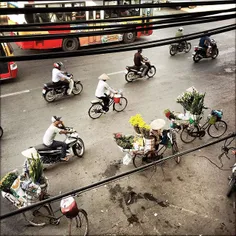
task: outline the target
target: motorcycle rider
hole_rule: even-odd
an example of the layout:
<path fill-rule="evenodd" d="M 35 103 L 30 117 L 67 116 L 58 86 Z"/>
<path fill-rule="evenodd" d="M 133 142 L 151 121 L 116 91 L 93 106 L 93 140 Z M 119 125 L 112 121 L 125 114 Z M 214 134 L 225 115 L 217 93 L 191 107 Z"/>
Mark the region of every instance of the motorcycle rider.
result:
<path fill-rule="evenodd" d="M 184 36 L 183 33 L 184 30 L 183 27 L 180 27 L 177 31 L 175 35 L 175 37 L 183 37 Z M 187 42 L 184 40 L 182 41 L 181 42 L 180 40 L 179 45 L 182 45 L 186 47 L 187 46 Z"/>
<path fill-rule="evenodd" d="M 211 54 L 211 43 L 210 36 L 209 34 L 205 34 L 204 36 L 200 38 L 199 42 L 199 46 L 203 48 L 206 52 L 206 56 L 209 57 Z"/>
<path fill-rule="evenodd" d="M 135 66 L 139 68 L 139 69 L 143 68 L 143 70 L 141 76 L 143 77 L 147 74 L 148 70 L 148 66 L 145 63 L 143 56 L 141 55 L 142 51 L 142 49 L 137 49 L 139 50 L 135 53 L 134 58 L 134 62 Z"/>
<path fill-rule="evenodd" d="M 106 82 L 109 78 L 110 79 L 108 76 L 109 75 L 103 74 L 98 77 L 99 81 L 95 92 L 95 96 L 100 99 L 102 99 L 104 105 L 103 106 L 103 112 L 105 113 L 109 111 L 109 96 L 106 94 L 110 92 L 115 93 L 117 93 L 117 91 L 111 88 Z"/>
<path fill-rule="evenodd" d="M 66 76 L 63 71 L 61 71 L 63 64 L 62 62 L 55 62 L 53 66 L 54 66 L 53 70 L 52 71 L 52 80 L 53 84 L 59 85 L 60 86 L 65 85 L 69 87 L 69 89 L 67 91 L 67 95 L 70 95 L 72 91 L 74 85 L 72 80 L 71 77 Z"/>
<path fill-rule="evenodd" d="M 60 159 L 63 161 L 68 161 L 69 159 L 66 155 L 67 144 L 63 142 L 54 140 L 55 136 L 59 133 L 60 134 L 65 134 L 70 133 L 70 132 L 64 129 L 64 125 L 62 121 L 61 122 L 61 117 L 54 116 L 53 115 L 51 119 L 52 123 L 46 131 L 43 138 L 43 144 L 48 147 L 53 149 L 54 148 L 60 147 L 63 149 L 61 149 L 62 151 Z"/>

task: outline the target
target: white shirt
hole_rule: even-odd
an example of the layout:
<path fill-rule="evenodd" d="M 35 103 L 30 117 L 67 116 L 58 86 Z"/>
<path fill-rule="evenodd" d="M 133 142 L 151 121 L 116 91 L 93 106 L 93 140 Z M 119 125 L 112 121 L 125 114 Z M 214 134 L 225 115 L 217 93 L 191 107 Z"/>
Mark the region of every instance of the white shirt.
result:
<path fill-rule="evenodd" d="M 101 80 L 98 82 L 98 83 L 95 94 L 96 97 L 102 97 L 106 96 L 104 95 L 107 90 L 109 90 L 114 93 L 117 92 L 111 88 L 105 81 Z"/>
<path fill-rule="evenodd" d="M 69 77 L 68 77 L 62 73 L 59 69 L 55 68 L 53 68 L 52 73 L 52 82 L 54 82 L 55 83 L 60 81 L 62 79 L 60 78 L 69 79 Z"/>
<path fill-rule="evenodd" d="M 61 130 L 52 124 L 51 124 L 47 130 L 46 131 L 43 138 L 43 144 L 47 146 L 49 146 L 54 142 L 52 141 L 56 138 L 55 137 Z"/>

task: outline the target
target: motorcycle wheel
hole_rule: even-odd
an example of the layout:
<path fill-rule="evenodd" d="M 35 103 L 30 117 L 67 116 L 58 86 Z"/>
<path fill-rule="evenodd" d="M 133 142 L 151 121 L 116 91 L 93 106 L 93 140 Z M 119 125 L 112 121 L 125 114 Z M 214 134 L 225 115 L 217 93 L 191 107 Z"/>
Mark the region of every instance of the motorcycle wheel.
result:
<path fill-rule="evenodd" d="M 177 47 L 171 46 L 170 45 L 170 49 L 169 52 L 171 56 L 174 56 L 177 52 Z"/>
<path fill-rule="evenodd" d="M 80 94 L 81 93 L 83 89 L 83 85 L 79 82 L 75 83 L 74 82 L 74 87 L 72 91 L 73 94 L 76 95 Z"/>
<path fill-rule="evenodd" d="M 97 104 L 93 104 L 90 108 L 88 112 L 88 113 L 90 117 L 90 118 L 95 119 L 99 118 L 103 113 L 102 112 L 102 105 L 99 103 L 95 103 Z"/>
<path fill-rule="evenodd" d="M 185 53 L 188 53 L 191 49 L 191 43 L 188 42 L 187 44 L 187 48 L 185 48 L 185 51 L 184 49 Z"/>
<path fill-rule="evenodd" d="M 0 127 L 0 139 L 3 135 L 3 130 L 1 126 Z"/>
<path fill-rule="evenodd" d="M 196 53 L 193 58 L 193 61 L 196 63 L 200 61 L 201 60 L 201 56 L 200 58 L 199 54 Z"/>
<path fill-rule="evenodd" d="M 77 142 L 73 147 L 73 151 L 76 156 L 81 157 L 84 155 L 85 149 L 84 143 L 82 139 L 80 137 L 77 141 Z"/>
<path fill-rule="evenodd" d="M 128 82 L 133 82 L 133 81 L 135 78 L 135 73 L 132 71 L 128 71 L 128 72 L 125 76 L 125 80 Z"/>
<path fill-rule="evenodd" d="M 151 78 L 154 77 L 156 73 L 156 69 L 155 66 L 150 66 L 152 67 L 148 70 L 147 75 L 150 79 Z"/>
<path fill-rule="evenodd" d="M 214 51 L 213 56 L 212 54 L 212 59 L 216 59 L 219 53 L 219 51 L 217 47 Z"/>
<path fill-rule="evenodd" d="M 56 95 L 54 91 L 55 90 L 49 90 L 49 92 L 48 90 L 44 96 L 44 98 L 48 103 L 52 102 L 56 99 Z"/>

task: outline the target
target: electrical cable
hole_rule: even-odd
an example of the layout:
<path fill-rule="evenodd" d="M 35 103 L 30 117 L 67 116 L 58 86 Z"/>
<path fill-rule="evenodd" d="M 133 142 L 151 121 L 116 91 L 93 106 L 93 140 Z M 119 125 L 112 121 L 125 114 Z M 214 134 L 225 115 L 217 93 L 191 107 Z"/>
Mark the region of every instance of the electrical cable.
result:
<path fill-rule="evenodd" d="M 89 26 L 85 25 L 86 26 L 81 26 L 59 27 L 60 28 L 56 27 L 36 28 L 31 27 L 7 28 L 0 28 L 1 32 L 9 32 L 13 31 L 16 32 L 23 31 L 21 32 L 34 31 L 55 31 L 70 30 L 74 30 L 85 29 L 83 30 L 92 29 L 111 28 L 121 28 L 138 27 L 150 25 L 154 25 L 158 24 L 169 23 L 177 21 L 180 19 L 183 20 L 188 19 L 193 20 L 197 18 L 204 16 L 207 16 L 203 18 L 201 19 L 207 19 L 208 14 L 201 14 L 199 15 L 192 15 L 178 16 L 172 19 L 168 19 L 157 21 L 153 21 L 145 23 L 141 23 L 125 24 L 126 25 L 120 24 L 100 25 L 93 26 Z M 221 13 L 226 12 L 236 11 L 236 8 L 231 8 L 233 9 L 228 9 L 224 11 L 220 11 Z M 57 26 L 61 26 L 59 22 Z M 140 21 L 144 19 L 140 18 Z M 215 14 L 217 14 L 220 12 L 218 11 L 219 12 Z M 209 16 L 212 17 L 214 16 Z M 87 24 L 89 23 L 88 21 Z"/>
<path fill-rule="evenodd" d="M 223 13 L 228 12 L 234 11 L 235 9 L 236 8 L 231 8 L 229 9 L 221 10 L 217 10 L 202 12 L 185 13 L 173 14 L 164 15 L 158 16 L 140 17 L 122 18 L 117 18 L 96 20 L 92 20 L 86 21 L 88 20 L 76 21 L 59 22 L 41 23 L 36 23 L 22 24 L 8 25 L 4 25 L 0 26 L 0 31 L 5 31 L 3 30 L 11 29 L 14 31 L 13 29 L 24 28 L 29 28 L 35 26 L 43 26 L 66 25 L 70 24 L 72 25 L 86 23 L 84 24 L 92 23 L 96 23 L 115 22 L 125 22 L 139 20 L 149 20 L 167 18 L 183 17 L 188 16 L 196 16 L 194 15 L 200 16 Z"/>
<path fill-rule="evenodd" d="M 178 42 L 184 40 L 188 41 L 194 39 L 199 38 L 207 34 L 211 34 L 212 35 L 221 33 L 236 29 L 236 24 L 231 24 L 231 25 L 221 28 L 223 27 L 211 29 L 203 32 L 199 32 L 192 34 L 183 36 L 181 39 L 177 38 L 173 39 L 170 40 L 169 38 L 165 39 L 158 40 L 153 43 L 152 41 L 148 42 L 147 41 L 145 45 L 143 44 L 137 44 L 129 46 L 123 46 L 107 48 L 96 49 L 86 49 L 86 48 L 78 51 L 66 52 L 57 52 L 57 55 L 53 52 L 49 53 L 36 54 L 30 55 L 14 56 L 8 57 L 0 57 L 0 62 L 19 61 L 34 60 L 38 60 L 54 58 L 75 57 L 81 56 L 94 55 L 111 53 L 128 51 L 140 49 L 140 45 L 144 48 L 149 48 L 167 45 Z"/>
<path fill-rule="evenodd" d="M 133 9 L 146 8 L 150 8 L 171 7 L 175 7 L 180 6 L 178 2 L 174 3 L 154 3 L 150 4 L 150 3 L 145 4 L 117 5 L 109 5 L 89 6 L 85 7 L 81 6 L 77 7 L 56 7 L 44 8 L 40 7 L 34 8 L 1 8 L 0 13 L 0 14 L 4 15 L 15 14 L 36 13 L 56 13 L 64 11 L 63 12 L 87 11 L 102 10 Z M 194 6 L 217 5 L 228 4 L 235 4 L 235 0 L 230 0 L 224 1 L 220 0 L 222 1 L 194 1 L 181 2 L 181 6 L 183 7 Z"/>
<path fill-rule="evenodd" d="M 0 216 L 0 220 L 2 220 L 10 217 L 24 212 L 48 203 L 60 200 L 64 197 L 66 197 L 80 193 L 83 193 L 102 186 L 111 182 L 116 181 L 120 179 L 145 170 L 158 164 L 162 163 L 166 161 L 174 158 L 178 156 L 182 156 L 204 148 L 215 144 L 223 141 L 229 138 L 236 136 L 235 132 L 223 138 L 217 139 L 217 140 L 197 147 L 172 155 L 145 165 L 114 176 L 99 181 L 83 187 L 64 193 L 36 203 L 19 209 L 13 211 L 2 215 Z"/>
<path fill-rule="evenodd" d="M 58 39 L 71 38 L 75 37 L 77 38 L 79 37 L 96 36 L 114 34 L 118 34 L 132 32 L 144 31 L 171 27 L 196 24 L 203 23 L 207 23 L 215 21 L 219 21 L 231 19 L 235 18 L 235 14 L 227 14 L 229 15 L 219 16 L 215 16 L 207 18 L 195 20 L 194 22 L 180 22 L 167 25 L 163 25 L 151 27 L 139 28 L 133 28 L 117 29 L 88 32 L 84 32 L 63 34 L 59 34 L 45 35 L 46 34 L 40 35 L 20 36 L 1 36 L 0 38 L 0 42 L 13 42 L 32 41 L 37 40 Z"/>

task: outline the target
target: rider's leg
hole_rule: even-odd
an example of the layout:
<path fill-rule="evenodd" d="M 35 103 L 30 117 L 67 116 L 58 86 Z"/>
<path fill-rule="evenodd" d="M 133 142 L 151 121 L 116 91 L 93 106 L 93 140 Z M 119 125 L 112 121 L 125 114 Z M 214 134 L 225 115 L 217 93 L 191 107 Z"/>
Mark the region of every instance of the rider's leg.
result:
<path fill-rule="evenodd" d="M 70 79 L 69 82 L 69 87 L 67 91 L 67 93 L 69 96 L 72 92 L 74 86 L 74 82 L 73 79 Z"/>
<path fill-rule="evenodd" d="M 100 98 L 104 101 L 103 102 L 104 106 L 103 105 L 103 110 L 107 112 L 109 109 L 109 100 L 110 100 L 108 96 Z"/>
<path fill-rule="evenodd" d="M 54 140 L 50 147 L 50 148 L 54 148 L 61 147 L 61 154 L 60 158 L 61 160 L 65 160 L 66 154 L 67 144 L 63 142 Z"/>
<path fill-rule="evenodd" d="M 146 75 L 148 71 L 148 66 L 144 64 L 140 67 L 143 68 L 142 74 L 141 75 L 142 77 Z"/>

